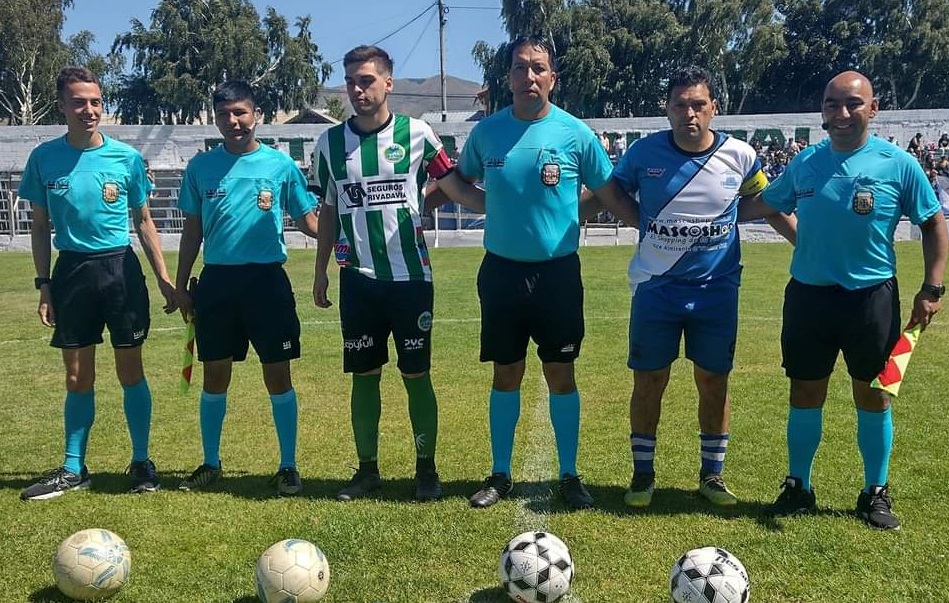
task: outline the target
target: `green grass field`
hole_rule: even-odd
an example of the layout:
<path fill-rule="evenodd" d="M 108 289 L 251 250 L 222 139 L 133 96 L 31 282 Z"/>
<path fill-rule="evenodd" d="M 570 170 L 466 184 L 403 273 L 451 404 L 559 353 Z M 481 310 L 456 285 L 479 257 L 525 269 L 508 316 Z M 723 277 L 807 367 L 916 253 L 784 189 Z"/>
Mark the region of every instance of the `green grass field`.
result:
<path fill-rule="evenodd" d="M 83 527 L 105 527 L 124 537 L 132 551 L 132 577 L 116 602 L 255 602 L 252 575 L 257 556 L 273 542 L 289 537 L 307 538 L 325 550 L 333 573 L 326 601 L 363 603 L 506 602 L 497 580 L 497 558 L 507 539 L 530 528 L 551 530 L 569 545 L 578 571 L 568 602 L 667 602 L 667 573 L 683 550 L 713 544 L 736 553 L 751 574 L 753 602 L 924 602 L 945 600 L 949 579 L 949 516 L 946 403 L 949 332 L 944 315 L 922 336 L 895 409 L 896 444 L 891 466 L 892 493 L 904 527 L 898 534 L 870 531 L 852 512 L 863 479 L 848 380 L 840 365 L 832 383 L 814 478 L 820 512 L 814 516 L 776 521 L 763 517 L 786 472 L 785 432 L 787 384 L 779 363 L 780 310 L 791 248 L 778 244 L 750 244 L 746 246 L 736 369 L 732 376 L 733 418 L 725 478 L 743 502 L 732 511 L 713 508 L 697 495 L 698 449 L 696 401 L 689 362 L 676 361 L 658 436 L 656 493 L 650 510 L 631 513 L 621 501 L 630 476 L 627 405 L 632 376 L 625 366 L 629 296 L 624 275 L 631 247 L 583 248 L 587 334 L 577 368 L 583 404 L 579 467 L 597 503 L 596 510 L 570 513 L 551 490 L 556 474 L 555 451 L 539 363 L 531 350 L 514 458 L 517 495 L 487 510 L 471 510 L 466 500 L 491 468 L 486 408 L 491 368 L 478 362 L 479 315 L 475 285 L 480 249 L 435 249 L 436 299 L 433 378 L 440 405 L 439 469 L 445 484 L 445 500 L 425 506 L 411 502 L 414 461 L 405 394 L 394 363 L 384 372 L 380 462 L 385 484 L 379 499 L 342 503 L 333 499 L 356 465 L 349 420 L 349 381 L 342 373 L 337 309 L 321 310 L 311 304 L 312 251 L 294 251 L 288 264 L 303 324 L 303 357 L 292 365 L 302 411 L 298 455 L 306 496 L 278 500 L 269 481 L 278 464 L 276 439 L 256 357 L 235 367 L 222 448 L 226 477 L 213 493 L 182 493 L 176 486 L 201 460 L 197 412 L 200 368 L 190 395 L 177 394 L 181 318 L 162 315 L 153 284 L 153 329 L 145 349 L 146 370 L 155 400 L 151 451 L 163 478 L 163 490 L 153 495 L 126 495 L 129 443 L 110 349 L 100 347 L 96 422 L 91 435 L 87 462 L 93 474 L 93 489 L 46 502 L 22 503 L 17 496 L 38 474 L 61 463 L 63 374 L 59 352 L 48 346 L 49 333 L 36 319 L 30 255 L 9 253 L 0 260 L 0 352 L 0 511 L 5 541 L 0 586 L 2 601 L 35 602 L 66 601 L 54 587 L 50 559 L 59 541 Z M 919 243 L 898 244 L 905 315 L 921 277 Z"/>

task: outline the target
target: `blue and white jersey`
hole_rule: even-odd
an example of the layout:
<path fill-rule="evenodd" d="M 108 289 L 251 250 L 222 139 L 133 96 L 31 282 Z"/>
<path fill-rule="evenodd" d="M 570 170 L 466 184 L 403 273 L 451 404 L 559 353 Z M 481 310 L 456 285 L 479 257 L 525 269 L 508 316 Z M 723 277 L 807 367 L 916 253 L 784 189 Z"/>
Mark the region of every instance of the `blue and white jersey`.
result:
<path fill-rule="evenodd" d="M 215 265 L 282 263 L 288 259 L 283 231 L 285 211 L 294 221 L 312 210 L 314 206 L 313 196 L 308 195 L 306 178 L 289 156 L 264 144 L 254 151 L 241 155 L 230 154 L 222 144 L 210 151 L 196 155 L 189 162 L 182 180 L 178 206 L 186 214 L 199 215 L 202 219 L 204 242 L 204 263 Z"/>
<path fill-rule="evenodd" d="M 463 176 L 484 180 L 486 210 L 485 214 L 484 245 L 489 252 L 511 260 L 531 262 L 544 261 L 568 255 L 577 251 L 579 244 L 579 200 L 582 185 L 595 190 L 608 182 L 612 165 L 595 133 L 583 121 L 552 105 L 548 114 L 541 119 L 527 121 L 516 118 L 509 107 L 482 120 L 475 126 L 465 144 L 458 166 Z"/>
<path fill-rule="evenodd" d="M 906 215 L 914 225 L 924 222 L 941 210 L 931 184 L 915 158 L 889 142 L 872 136 L 860 149 L 848 152 L 836 152 L 828 139 L 807 147 L 793 159 L 782 176 L 774 181 L 763 193 L 764 201 L 785 213 L 796 211 L 798 221 L 796 242 L 790 267 L 791 277 L 806 284 L 821 286 L 838 285 L 851 290 L 872 286 L 887 280 L 897 273 L 893 236 L 901 216 Z"/>
<path fill-rule="evenodd" d="M 613 176 L 630 195 L 638 193 L 640 217 L 639 245 L 629 265 L 629 279 L 633 292 L 640 285 L 654 286 L 670 280 L 700 283 L 723 277 L 739 282 L 741 269 L 739 240 L 737 230 L 737 210 L 739 197 L 759 193 L 768 184 L 756 152 L 745 142 L 717 132 L 710 150 L 699 153 L 689 153 L 676 146 L 670 130 L 655 133 L 634 143 L 613 171 Z"/>
<path fill-rule="evenodd" d="M 58 250 L 91 253 L 123 248 L 130 244 L 129 227 L 129 208 L 142 208 L 152 187 L 147 177 L 144 161 L 140 153 L 129 145 L 103 135 L 103 143 L 98 147 L 87 149 L 77 149 L 68 144 L 65 136 L 42 143 L 31 152 L 17 194 L 35 205 L 45 208 L 55 229 L 54 244 Z"/>

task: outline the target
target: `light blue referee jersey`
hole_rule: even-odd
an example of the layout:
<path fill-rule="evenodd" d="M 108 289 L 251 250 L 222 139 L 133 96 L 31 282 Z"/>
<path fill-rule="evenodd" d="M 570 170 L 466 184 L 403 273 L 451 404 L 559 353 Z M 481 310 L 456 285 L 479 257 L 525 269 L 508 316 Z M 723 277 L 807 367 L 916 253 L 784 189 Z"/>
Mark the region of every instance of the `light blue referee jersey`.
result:
<path fill-rule="evenodd" d="M 732 279 L 737 286 L 740 276 L 740 248 L 737 227 L 737 208 L 740 197 L 759 193 L 767 183 L 755 151 L 748 143 L 714 131 L 714 142 L 708 150 L 697 154 L 684 151 L 675 145 L 672 131 L 664 130 L 635 141 L 616 167 L 612 175 L 627 192 L 638 195 L 641 224 L 638 248 L 630 263 L 629 276 L 631 287 L 658 285 L 671 280 L 702 283 L 719 278 Z"/>
<path fill-rule="evenodd" d="M 834 152 L 828 139 L 807 147 L 791 161 L 785 172 L 764 191 L 763 198 L 769 204 L 786 213 L 796 210 L 798 222 L 796 243 L 790 267 L 792 277 L 806 284 L 823 286 L 838 285 L 851 290 L 875 285 L 896 275 L 895 251 L 892 243 L 895 230 L 902 215 L 907 215 L 913 224 L 921 224 L 941 209 L 932 186 L 915 158 L 893 144 L 872 136 L 863 147 L 851 152 Z"/>
<path fill-rule="evenodd" d="M 58 250 L 91 253 L 123 248 L 130 244 L 129 227 L 129 208 L 139 208 L 144 205 L 151 189 L 142 155 L 131 146 L 103 135 L 103 144 L 95 148 L 80 150 L 68 144 L 65 136 L 41 144 L 31 152 L 18 191 L 18 196 L 46 209 L 56 232 L 52 242 Z"/>
<path fill-rule="evenodd" d="M 588 126 L 568 113 L 552 105 L 549 114 L 539 120 L 527 121 L 517 119 L 509 107 L 482 120 L 472 130 L 464 146 L 458 167 L 465 177 L 483 180 L 486 197 L 484 245 L 489 252 L 511 260 L 534 262 L 566 256 L 576 251 L 579 244 L 579 227 L 578 206 L 582 184 L 593 190 L 602 186 L 609 180 L 612 165 L 596 136 Z"/>
<path fill-rule="evenodd" d="M 230 154 L 222 144 L 210 151 L 196 155 L 188 164 L 182 182 L 178 205 L 184 213 L 201 216 L 203 227 L 205 264 L 220 265 L 261 264 L 287 261 L 287 254 L 283 231 L 285 210 L 294 221 L 312 210 L 314 206 L 312 196 L 307 194 L 305 176 L 288 155 L 261 143 L 257 150 L 243 155 Z"/>

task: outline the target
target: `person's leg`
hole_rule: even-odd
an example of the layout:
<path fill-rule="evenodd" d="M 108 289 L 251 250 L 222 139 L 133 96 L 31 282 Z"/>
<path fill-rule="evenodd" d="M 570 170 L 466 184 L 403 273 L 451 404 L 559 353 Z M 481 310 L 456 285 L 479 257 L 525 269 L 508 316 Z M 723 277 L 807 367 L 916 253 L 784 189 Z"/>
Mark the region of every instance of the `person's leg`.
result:
<path fill-rule="evenodd" d="M 520 388 L 526 366 L 526 353 L 529 340 L 524 304 L 528 294 L 528 284 L 534 282 L 531 267 L 487 253 L 480 266 L 477 282 L 481 313 L 480 342 L 480 361 L 493 363 L 493 377 L 489 400 L 489 426 L 492 460 L 492 471 L 480 489 L 468 499 L 472 507 L 483 508 L 491 506 L 513 491 L 512 464 L 514 436 L 520 413 Z"/>

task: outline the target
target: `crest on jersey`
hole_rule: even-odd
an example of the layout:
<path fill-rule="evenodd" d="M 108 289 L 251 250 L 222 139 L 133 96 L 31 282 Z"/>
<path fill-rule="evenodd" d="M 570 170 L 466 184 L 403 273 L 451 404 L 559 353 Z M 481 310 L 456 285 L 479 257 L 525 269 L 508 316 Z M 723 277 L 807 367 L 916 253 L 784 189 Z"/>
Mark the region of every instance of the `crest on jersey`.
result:
<path fill-rule="evenodd" d="M 542 165 L 541 176 L 541 182 L 547 186 L 555 186 L 560 183 L 561 169 L 558 163 L 546 163 Z"/>
<path fill-rule="evenodd" d="M 398 144 L 393 143 L 384 149 L 383 154 L 385 160 L 391 163 L 398 163 L 406 157 L 406 151 L 404 147 Z"/>
<path fill-rule="evenodd" d="M 267 211 L 271 210 L 273 203 L 273 192 L 268 189 L 263 189 L 258 192 L 257 203 L 258 207 L 263 211 Z"/>
<path fill-rule="evenodd" d="M 432 314 L 428 311 L 423 311 L 419 316 L 417 322 L 418 328 L 422 331 L 426 332 L 431 330 L 432 326 Z"/>
<path fill-rule="evenodd" d="M 118 184 L 113 182 L 107 182 L 103 184 L 102 193 L 102 197 L 105 202 L 110 204 L 115 203 L 119 198 L 120 190 Z"/>
<path fill-rule="evenodd" d="M 859 215 L 867 215 L 872 212 L 874 205 L 874 198 L 872 190 L 864 188 L 858 188 L 855 192 L 852 202 L 852 208 L 855 213 Z"/>

